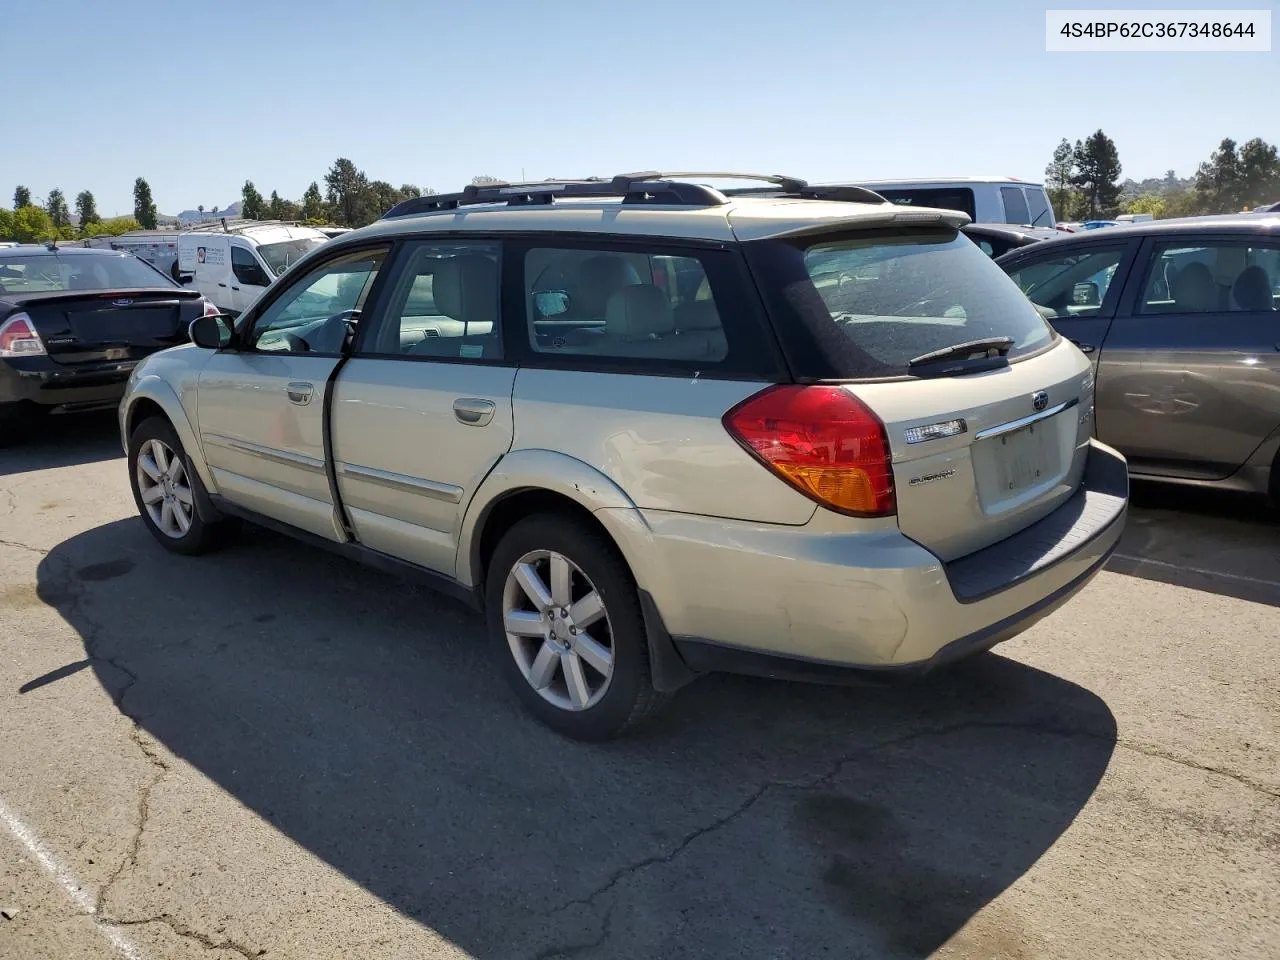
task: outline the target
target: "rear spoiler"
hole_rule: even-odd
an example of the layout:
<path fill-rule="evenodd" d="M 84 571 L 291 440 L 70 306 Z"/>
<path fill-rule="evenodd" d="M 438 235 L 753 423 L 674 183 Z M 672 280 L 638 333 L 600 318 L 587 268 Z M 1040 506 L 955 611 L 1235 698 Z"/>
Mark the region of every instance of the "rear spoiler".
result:
<path fill-rule="evenodd" d="M 168 288 L 136 288 L 54 291 L 18 292 L 14 291 L 3 295 L 5 301 L 19 304 L 34 303 L 55 303 L 79 300 L 100 300 L 149 298 L 156 299 L 197 299 L 203 296 L 200 292 L 186 287 Z"/>
<path fill-rule="evenodd" d="M 930 208 L 873 208 L 869 210 L 864 207 L 862 211 L 848 217 L 825 218 L 770 234 L 770 238 L 785 238 L 798 237 L 844 229 L 857 230 L 898 226 L 915 227 L 945 226 L 957 230 L 971 222 L 971 218 L 964 212 Z"/>

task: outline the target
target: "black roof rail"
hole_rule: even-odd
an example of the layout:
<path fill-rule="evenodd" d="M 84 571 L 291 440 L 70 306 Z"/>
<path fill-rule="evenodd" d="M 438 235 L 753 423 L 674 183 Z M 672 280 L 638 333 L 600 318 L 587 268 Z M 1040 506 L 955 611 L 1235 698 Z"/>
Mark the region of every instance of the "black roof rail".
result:
<path fill-rule="evenodd" d="M 695 178 L 738 180 L 751 180 L 771 184 L 787 193 L 797 192 L 807 186 L 807 181 L 801 178 L 778 174 L 762 174 L 735 172 L 685 171 L 678 172 L 657 171 L 648 171 L 623 175 L 636 181 L 649 180 L 687 180 Z M 728 196 L 730 191 L 722 191 Z"/>
<path fill-rule="evenodd" d="M 707 186 L 663 179 L 665 175 L 654 173 L 622 174 L 609 179 L 595 177 L 573 180 L 549 180 L 517 183 L 499 182 L 468 186 L 458 193 L 427 195 L 404 200 L 385 213 L 383 219 L 453 210 L 466 205 L 504 203 L 510 206 L 549 205 L 557 199 L 603 197 L 621 198 L 623 203 L 686 206 L 717 206 L 726 203 L 725 194 Z"/>
<path fill-rule="evenodd" d="M 761 196 L 781 197 L 875 204 L 881 204 L 889 202 L 885 197 L 868 188 L 851 185 L 811 185 L 805 184 L 796 189 L 780 189 L 768 187 L 750 188 L 733 188 L 722 191 L 729 197 L 754 195 Z"/>

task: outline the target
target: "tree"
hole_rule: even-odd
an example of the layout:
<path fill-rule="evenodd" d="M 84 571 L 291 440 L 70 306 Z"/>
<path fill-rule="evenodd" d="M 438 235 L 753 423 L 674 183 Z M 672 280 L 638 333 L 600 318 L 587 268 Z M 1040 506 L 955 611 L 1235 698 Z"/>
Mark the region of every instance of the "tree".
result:
<path fill-rule="evenodd" d="M 300 205 L 279 196 L 278 192 L 272 191 L 268 208 L 268 212 L 271 219 L 291 221 L 302 219 Z"/>
<path fill-rule="evenodd" d="M 369 194 L 369 183 L 365 173 L 357 169 L 352 161 L 346 158 L 338 158 L 325 176 L 327 199 L 332 206 L 334 215 L 339 224 L 355 227 L 363 226 L 373 221 L 379 214 L 372 212 L 374 204 Z"/>
<path fill-rule="evenodd" d="M 15 188 L 14 197 L 14 210 L 16 210 L 33 205 L 30 191 L 27 187 L 19 185 Z"/>
<path fill-rule="evenodd" d="M 1064 216 L 1071 205 L 1072 179 L 1074 168 L 1074 155 L 1071 143 L 1065 137 L 1054 150 L 1051 161 L 1045 168 L 1045 184 L 1048 191 L 1051 203 L 1060 216 Z"/>
<path fill-rule="evenodd" d="M 96 208 L 96 202 L 93 193 L 85 189 L 76 196 L 75 205 L 81 231 L 83 232 L 88 226 L 99 222 L 101 218 Z"/>
<path fill-rule="evenodd" d="M 1091 219 L 1101 216 L 1110 216 L 1117 210 L 1120 196 L 1119 178 L 1122 169 L 1114 142 L 1100 129 L 1082 142 L 1077 141 L 1073 151 L 1074 174 L 1071 181 L 1084 195 L 1086 215 Z"/>
<path fill-rule="evenodd" d="M 156 229 L 158 216 L 157 208 L 153 200 L 150 186 L 144 178 L 139 177 L 135 180 L 134 191 L 134 219 L 140 224 L 143 229 Z"/>
<path fill-rule="evenodd" d="M 423 190 L 416 185 L 406 183 L 401 185 L 399 192 L 401 200 L 423 196 Z M 430 193 L 429 189 L 427 192 Z"/>
<path fill-rule="evenodd" d="M 61 189 L 55 188 L 48 193 L 46 208 L 55 227 L 60 230 L 64 227 L 69 227 L 71 222 L 70 213 L 65 197 Z"/>
<path fill-rule="evenodd" d="M 266 202 L 251 180 L 246 180 L 242 189 L 242 197 L 241 216 L 246 219 L 255 220 L 265 219 L 267 214 Z"/>
<path fill-rule="evenodd" d="M 1154 219 L 1160 219 L 1166 216 L 1169 204 L 1165 197 L 1154 194 L 1144 194 L 1124 204 L 1124 213 L 1150 213 Z"/>
<path fill-rule="evenodd" d="M 481 186 L 489 184 L 495 184 L 503 182 L 500 178 L 494 177 L 490 175 L 477 175 L 472 178 L 471 183 L 477 186 Z"/>
<path fill-rule="evenodd" d="M 1280 199 L 1280 158 L 1277 153 L 1277 147 L 1257 137 L 1245 143 L 1239 150 L 1239 193 L 1242 206 L 1251 209 L 1264 203 L 1270 203 Z"/>
<path fill-rule="evenodd" d="M 303 219 L 310 221 L 323 221 L 325 217 L 324 201 L 317 182 L 312 181 L 303 195 L 301 214 Z"/>
<path fill-rule="evenodd" d="M 60 234 L 46 209 L 31 204 L 14 210 L 11 215 L 11 224 L 8 228 L 11 239 L 21 243 L 34 243 L 45 242 L 59 238 Z"/>
<path fill-rule="evenodd" d="M 401 193 L 386 181 L 372 181 L 367 189 L 375 216 L 382 216 L 393 207 L 402 200 Z"/>
<path fill-rule="evenodd" d="M 135 219 L 131 217 L 118 217 L 96 221 L 82 230 L 84 237 L 109 236 L 116 236 L 136 230 L 142 229 L 142 225 Z"/>

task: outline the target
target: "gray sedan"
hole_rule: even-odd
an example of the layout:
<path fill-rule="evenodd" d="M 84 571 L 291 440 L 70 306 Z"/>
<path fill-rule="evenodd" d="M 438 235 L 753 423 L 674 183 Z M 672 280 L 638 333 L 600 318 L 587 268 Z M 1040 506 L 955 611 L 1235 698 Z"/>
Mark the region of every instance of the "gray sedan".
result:
<path fill-rule="evenodd" d="M 1149 222 L 1080 234 L 1015 250 L 997 260 L 1060 333 L 1074 341 L 1093 361 L 1096 380 L 1097 438 L 1125 453 L 1132 474 L 1185 484 L 1215 486 L 1267 495 L 1280 504 L 1280 215 L 1252 214 Z"/>

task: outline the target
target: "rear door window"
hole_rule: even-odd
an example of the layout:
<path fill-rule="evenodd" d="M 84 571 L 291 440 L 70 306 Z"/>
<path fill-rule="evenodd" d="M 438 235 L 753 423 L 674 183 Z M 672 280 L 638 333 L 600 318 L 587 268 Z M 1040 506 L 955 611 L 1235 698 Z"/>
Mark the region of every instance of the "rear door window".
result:
<path fill-rule="evenodd" d="M 1005 222 L 1013 224 L 1026 225 L 1031 222 L 1031 216 L 1026 198 L 1021 187 L 1007 187 L 1001 187 L 1000 191 L 1005 213 Z"/>
<path fill-rule="evenodd" d="M 955 231 L 918 229 L 904 232 L 876 232 L 797 241 L 763 241 L 746 245 L 750 260 L 798 376 L 805 378 L 859 379 L 907 376 L 911 359 L 973 340 L 1007 337 L 1014 341 L 1007 355 L 1012 362 L 1050 345 L 1056 336 L 1041 315 L 983 250 Z"/>
<path fill-rule="evenodd" d="M 1026 188 L 1026 194 L 1029 204 L 1030 224 L 1043 227 L 1051 227 L 1055 225 L 1049 211 L 1049 203 L 1044 191 L 1039 188 Z"/>
<path fill-rule="evenodd" d="M 1181 314 L 1235 312 L 1273 312 L 1280 308 L 1280 244 L 1257 244 L 1225 242 L 1190 245 L 1183 241 L 1156 244 L 1149 260 L 1139 314 Z"/>

